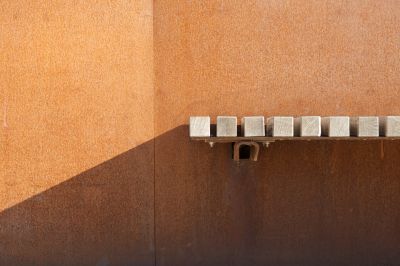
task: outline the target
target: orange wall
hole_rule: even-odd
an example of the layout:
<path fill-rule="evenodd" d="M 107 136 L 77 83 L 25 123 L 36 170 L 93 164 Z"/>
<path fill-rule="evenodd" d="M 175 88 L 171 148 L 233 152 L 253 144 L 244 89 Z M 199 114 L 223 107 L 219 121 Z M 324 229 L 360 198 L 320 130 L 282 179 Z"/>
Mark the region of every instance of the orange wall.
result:
<path fill-rule="evenodd" d="M 152 1 L 37 1 L 12 0 L 0 2 L 0 123 L 0 265 L 60 265 L 97 265 L 129 263 L 152 264 L 154 260 L 153 243 L 153 176 L 154 169 L 153 126 L 153 38 Z"/>
<path fill-rule="evenodd" d="M 180 125 L 187 123 L 189 115 L 211 115 L 214 121 L 216 115 L 329 115 L 333 114 L 370 115 L 400 113 L 399 97 L 400 77 L 400 1 L 187 1 L 154 1 L 155 60 L 155 132 L 156 136 L 155 157 L 156 173 L 155 180 L 156 252 L 158 265 L 359 265 L 400 264 L 400 214 L 399 147 L 397 142 L 378 141 L 345 143 L 341 142 L 273 143 L 268 150 L 263 149 L 259 163 L 247 162 L 238 166 L 230 159 L 230 145 L 218 145 L 212 150 L 206 144 L 189 142 L 187 128 Z"/>
<path fill-rule="evenodd" d="M 398 102 L 400 79 L 400 5 L 398 1 L 180 1 L 176 0 L 102 1 L 9 1 L 0 2 L 0 186 L 0 265 L 7 265 L 155 265 L 286 265 L 290 264 L 331 265 L 399 264 L 400 229 L 400 172 L 398 143 L 386 141 L 353 142 L 273 143 L 268 150 L 263 150 L 257 163 L 243 162 L 238 166 L 230 158 L 230 146 L 221 144 L 211 150 L 206 144 L 189 142 L 186 124 L 190 115 L 259 115 L 400 114 Z"/>

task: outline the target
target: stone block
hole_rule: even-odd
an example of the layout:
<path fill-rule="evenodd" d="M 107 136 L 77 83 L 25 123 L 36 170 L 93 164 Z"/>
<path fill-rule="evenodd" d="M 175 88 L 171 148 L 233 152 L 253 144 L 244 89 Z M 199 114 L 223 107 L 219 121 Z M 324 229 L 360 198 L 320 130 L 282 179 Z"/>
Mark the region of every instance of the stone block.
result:
<path fill-rule="evenodd" d="M 262 116 L 250 116 L 248 117 L 243 117 L 241 120 L 241 128 L 242 136 L 248 137 L 257 136 L 265 136 L 265 126 L 264 117 Z"/>
<path fill-rule="evenodd" d="M 276 117 L 271 117 L 267 119 L 267 128 L 268 136 L 279 137 L 293 137 L 294 135 L 294 124 L 293 117 L 283 116 L 274 116 Z"/>
<path fill-rule="evenodd" d="M 190 127 L 189 132 L 190 130 L 190 137 L 210 137 L 210 117 L 208 116 L 191 116 L 189 121 Z"/>
<path fill-rule="evenodd" d="M 385 116 L 379 118 L 380 130 L 380 134 L 381 136 L 394 137 L 400 137 L 400 116 Z"/>
<path fill-rule="evenodd" d="M 350 118 L 347 116 L 332 116 L 328 117 L 324 117 L 321 119 L 321 123 L 322 135 L 332 137 L 349 137 L 350 135 Z"/>
<path fill-rule="evenodd" d="M 296 136 L 305 137 L 317 137 L 321 136 L 321 117 L 319 116 L 303 116 L 295 118 L 295 134 Z"/>
<path fill-rule="evenodd" d="M 352 136 L 365 137 L 378 137 L 379 135 L 379 118 L 375 116 L 363 116 L 359 117 L 352 117 L 350 120 L 350 131 Z"/>
<path fill-rule="evenodd" d="M 235 116 L 218 116 L 217 119 L 217 137 L 236 137 L 237 135 L 237 117 Z"/>

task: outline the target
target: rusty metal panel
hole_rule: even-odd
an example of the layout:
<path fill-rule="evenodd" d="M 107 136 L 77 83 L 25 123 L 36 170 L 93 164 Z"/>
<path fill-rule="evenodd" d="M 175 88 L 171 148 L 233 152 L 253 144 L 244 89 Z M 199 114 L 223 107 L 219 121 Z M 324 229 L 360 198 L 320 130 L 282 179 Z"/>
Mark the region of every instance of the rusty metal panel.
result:
<path fill-rule="evenodd" d="M 400 264 L 400 218 L 399 143 L 390 141 L 342 142 L 329 141 L 272 143 L 267 151 L 263 150 L 258 162 L 241 162 L 239 167 L 227 155 L 231 153 L 230 145 L 216 144 L 212 151 L 205 143 L 189 141 L 186 120 L 191 115 L 207 114 L 213 117 L 226 113 L 240 117 L 258 114 L 266 116 L 359 115 L 374 116 L 400 113 L 398 98 L 400 60 L 398 54 L 400 47 L 400 3 L 396 1 L 367 2 L 363 1 L 168 1 L 155 1 L 154 9 L 155 63 L 155 124 L 156 128 L 155 153 L 156 252 L 158 265 L 333 265 Z"/>
<path fill-rule="evenodd" d="M 12 0 L 0 2 L 0 189 L 0 265 L 154 265 L 153 208 L 154 191 L 153 94 L 153 63 L 152 1 L 37 1 Z"/>

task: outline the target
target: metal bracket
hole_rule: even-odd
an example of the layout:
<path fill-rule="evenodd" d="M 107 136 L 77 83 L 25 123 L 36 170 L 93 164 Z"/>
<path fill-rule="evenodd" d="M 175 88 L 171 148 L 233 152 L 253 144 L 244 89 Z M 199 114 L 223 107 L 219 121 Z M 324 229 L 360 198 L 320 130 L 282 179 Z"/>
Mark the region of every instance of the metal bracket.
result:
<path fill-rule="evenodd" d="M 230 141 L 233 145 L 233 160 L 238 162 L 241 160 L 240 155 L 240 149 L 243 145 L 250 146 L 250 154 L 249 159 L 252 161 L 257 161 L 258 159 L 259 154 L 260 150 L 260 144 L 258 143 L 262 143 L 263 147 L 268 148 L 270 144 L 270 143 L 274 142 L 273 140 L 271 141 Z M 210 148 L 213 148 L 216 143 L 218 143 L 218 141 L 216 142 L 212 141 L 207 141 L 206 139 L 206 141 L 210 146 Z M 223 141 L 226 143 L 229 141 Z"/>
<path fill-rule="evenodd" d="M 384 140 L 389 141 L 400 140 L 400 137 L 323 137 L 325 136 L 319 137 L 270 137 L 266 136 L 264 137 L 191 137 L 190 139 L 194 141 L 203 141 L 209 144 L 211 148 L 218 143 L 225 144 L 229 144 L 233 145 L 233 158 L 236 162 L 240 162 L 243 159 L 240 159 L 240 147 L 244 145 L 250 146 L 250 154 L 249 159 L 253 161 L 257 161 L 260 150 L 260 144 L 262 144 L 265 148 L 269 148 L 270 143 L 278 141 L 361 141 Z"/>
<path fill-rule="evenodd" d="M 253 161 L 257 161 L 258 159 L 259 152 L 260 148 L 260 145 L 256 142 L 248 141 L 242 141 L 238 142 L 235 142 L 234 145 L 233 154 L 233 158 L 235 161 L 239 161 L 240 159 L 240 147 L 246 145 L 246 146 L 250 146 L 250 155 L 249 159 Z"/>

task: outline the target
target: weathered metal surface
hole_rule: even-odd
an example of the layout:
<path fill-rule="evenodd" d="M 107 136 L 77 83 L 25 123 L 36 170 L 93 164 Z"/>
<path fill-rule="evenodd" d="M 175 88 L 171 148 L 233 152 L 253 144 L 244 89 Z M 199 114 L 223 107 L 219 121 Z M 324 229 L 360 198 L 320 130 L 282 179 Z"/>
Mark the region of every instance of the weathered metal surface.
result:
<path fill-rule="evenodd" d="M 334 140 L 312 141 L 284 141 L 272 143 L 265 153 L 262 149 L 257 162 L 241 162 L 239 167 L 230 157 L 232 147 L 228 144 L 216 145 L 213 149 L 201 142 L 190 141 L 187 123 L 188 116 L 206 114 L 212 117 L 226 113 L 234 114 L 239 117 L 255 114 L 275 114 L 300 116 L 315 115 L 384 115 L 400 113 L 398 90 L 400 82 L 399 36 L 400 32 L 400 3 L 396 1 L 367 2 L 363 1 L 166 1 L 154 1 L 156 109 L 156 169 L 156 249 L 158 265 L 360 265 L 399 264 L 400 228 L 400 178 L 400 151 L 398 141 L 338 141 Z"/>
<path fill-rule="evenodd" d="M 212 265 L 231 263 L 239 265 L 251 260 L 255 265 L 276 264 L 341 264 L 363 262 L 367 263 L 381 261 L 396 262 L 399 239 L 398 222 L 400 215 L 398 208 L 400 183 L 398 176 L 399 169 L 397 161 L 400 155 L 398 141 L 383 141 L 372 139 L 365 141 L 327 140 L 303 141 L 280 141 L 272 143 L 267 150 L 262 149 L 257 162 L 241 162 L 239 166 L 228 156 L 231 152 L 230 144 L 217 145 L 212 149 L 203 143 L 190 141 L 187 137 L 187 126 L 181 126 L 156 138 L 156 159 L 159 163 L 156 168 L 156 219 L 158 262 L 162 265 L 206 262 Z M 169 143 L 179 140 L 181 145 L 179 158 Z M 176 254 L 176 249 L 182 249 L 193 255 Z M 169 195 L 173 191 L 179 191 L 179 194 Z M 169 159 L 167 164 L 159 162 Z M 265 253 L 266 248 L 272 252 Z"/>
<path fill-rule="evenodd" d="M 399 148 L 396 142 L 371 141 L 278 142 L 259 158 L 259 162 L 242 162 L 239 168 L 225 155 L 231 151 L 230 145 L 217 145 L 213 151 L 202 143 L 189 142 L 187 120 L 188 115 L 232 113 L 243 116 L 253 113 L 294 115 L 331 114 L 370 115 L 400 113 L 398 101 L 399 69 L 400 3 L 396 1 L 314 1 L 146 1 L 102 1 L 90 2 L 26 1 L 2 1 L 0 60 L 2 65 L 0 99 L 1 108 L 0 155 L 0 265 L 105 265 L 109 264 L 164 265 L 398 265 L 400 240 Z M 155 245 L 152 228 L 157 232 Z"/>
<path fill-rule="evenodd" d="M 191 137 L 190 139 L 193 141 L 199 141 L 209 143 L 212 148 L 217 144 L 229 144 L 234 145 L 234 149 L 240 143 L 260 143 L 266 148 L 270 147 L 271 143 L 280 142 L 296 142 L 301 141 L 322 143 L 325 141 L 352 141 L 350 142 L 357 141 L 372 141 L 381 140 L 387 142 L 398 141 L 392 144 L 396 145 L 400 145 L 400 137 L 375 137 L 367 136 L 363 137 L 357 136 L 359 137 Z M 238 151 L 234 150 L 234 155 L 233 160 L 238 161 L 239 159 Z M 257 161 L 257 157 L 259 153 L 257 150 L 256 156 L 251 156 L 254 158 L 253 161 Z M 229 156 L 228 154 L 224 156 Z"/>
<path fill-rule="evenodd" d="M 0 265 L 154 265 L 154 197 L 153 64 L 152 1 L 55 1 L 49 0 L 35 1 L 14 0 L 0 2 L 0 215 Z"/>
<path fill-rule="evenodd" d="M 257 142 L 242 141 L 234 143 L 233 150 L 233 160 L 237 162 L 239 162 L 241 158 L 240 157 L 240 148 L 244 146 L 249 146 L 250 148 L 249 160 L 256 161 L 258 160 L 259 150 L 260 152 L 260 147 L 258 143 Z"/>
<path fill-rule="evenodd" d="M 368 141 L 372 140 L 376 141 L 380 140 L 385 141 L 399 141 L 400 137 L 358 137 L 354 136 L 346 137 L 332 137 L 323 136 L 319 137 L 191 137 L 190 140 L 197 141 L 211 142 L 220 143 L 224 143 L 242 141 L 268 142 L 283 141 L 315 141 Z"/>

